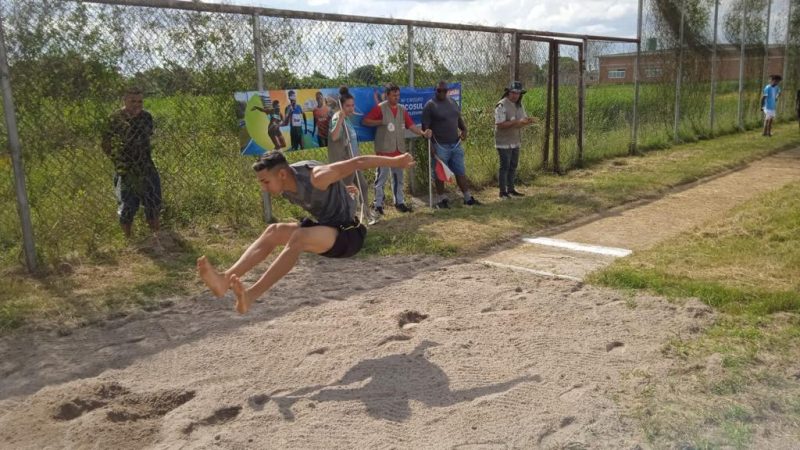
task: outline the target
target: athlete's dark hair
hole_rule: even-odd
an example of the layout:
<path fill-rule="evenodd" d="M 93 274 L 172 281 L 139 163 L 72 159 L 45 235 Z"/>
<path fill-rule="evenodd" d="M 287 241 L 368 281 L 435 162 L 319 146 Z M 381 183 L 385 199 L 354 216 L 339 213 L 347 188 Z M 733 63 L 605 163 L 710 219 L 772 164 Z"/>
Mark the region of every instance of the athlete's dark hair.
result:
<path fill-rule="evenodd" d="M 277 151 L 272 151 L 260 157 L 257 162 L 252 165 L 253 169 L 257 172 L 264 170 L 270 170 L 277 167 L 278 168 L 288 167 L 288 163 L 285 157 L 281 152 Z"/>

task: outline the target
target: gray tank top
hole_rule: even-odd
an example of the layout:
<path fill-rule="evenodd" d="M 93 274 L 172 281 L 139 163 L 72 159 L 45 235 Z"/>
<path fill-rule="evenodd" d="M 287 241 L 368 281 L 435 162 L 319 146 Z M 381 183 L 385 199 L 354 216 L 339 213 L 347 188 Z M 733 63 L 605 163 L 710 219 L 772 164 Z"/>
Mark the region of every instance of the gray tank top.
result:
<path fill-rule="evenodd" d="M 297 192 L 283 192 L 282 196 L 292 203 L 298 205 L 311 214 L 318 223 L 335 226 L 352 224 L 354 220 L 356 207 L 355 202 L 346 189 L 345 184 L 341 181 L 331 184 L 325 191 L 314 188 L 311 182 L 311 173 L 313 168 L 324 164 L 317 161 L 308 160 L 294 163 L 289 166 L 294 171 L 297 187 Z"/>

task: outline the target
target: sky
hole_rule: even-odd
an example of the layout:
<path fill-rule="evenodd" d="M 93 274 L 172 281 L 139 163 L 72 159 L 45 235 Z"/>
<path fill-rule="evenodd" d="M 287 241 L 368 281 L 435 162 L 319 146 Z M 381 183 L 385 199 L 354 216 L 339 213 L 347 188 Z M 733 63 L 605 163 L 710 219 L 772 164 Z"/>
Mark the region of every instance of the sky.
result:
<path fill-rule="evenodd" d="M 208 2 L 220 2 L 283 9 L 393 18 L 494 26 L 545 31 L 627 37 L 636 37 L 637 0 L 290 0 L 204 0 Z"/>

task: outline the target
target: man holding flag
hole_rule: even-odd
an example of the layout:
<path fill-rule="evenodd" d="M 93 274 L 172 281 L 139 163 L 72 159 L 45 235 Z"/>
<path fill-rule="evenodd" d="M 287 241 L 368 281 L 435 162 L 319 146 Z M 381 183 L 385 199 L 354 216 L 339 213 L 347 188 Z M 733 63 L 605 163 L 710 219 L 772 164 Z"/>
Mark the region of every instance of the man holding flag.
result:
<path fill-rule="evenodd" d="M 433 142 L 433 148 L 431 154 L 437 194 L 436 207 L 440 209 L 449 208 L 448 200 L 444 192 L 444 182 L 449 181 L 454 174 L 457 183 L 463 194 L 464 205 L 481 205 L 471 194 L 468 187 L 469 182 L 467 178 L 464 160 L 464 152 L 461 142 L 467 137 L 467 129 L 460 112 L 459 105 L 453 100 L 448 97 L 448 82 L 440 81 L 437 85 L 435 96 L 425 104 L 422 115 L 422 130 L 432 130 Z"/>

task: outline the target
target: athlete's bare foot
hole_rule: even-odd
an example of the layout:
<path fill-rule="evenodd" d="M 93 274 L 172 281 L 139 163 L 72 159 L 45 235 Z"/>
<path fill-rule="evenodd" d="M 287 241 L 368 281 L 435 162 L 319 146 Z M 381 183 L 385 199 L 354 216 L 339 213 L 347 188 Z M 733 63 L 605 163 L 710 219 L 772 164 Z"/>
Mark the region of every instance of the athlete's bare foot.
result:
<path fill-rule="evenodd" d="M 197 261 L 197 266 L 198 272 L 201 278 L 216 297 L 222 297 L 228 289 L 228 284 L 225 278 L 225 276 L 217 272 L 213 266 L 208 260 L 206 256 L 201 256 Z"/>
<path fill-rule="evenodd" d="M 248 293 L 240 279 L 235 274 L 231 278 L 231 287 L 236 297 L 235 310 L 241 314 L 244 314 L 248 311 L 254 300 L 249 297 Z"/>

